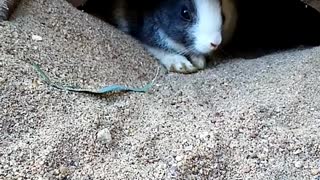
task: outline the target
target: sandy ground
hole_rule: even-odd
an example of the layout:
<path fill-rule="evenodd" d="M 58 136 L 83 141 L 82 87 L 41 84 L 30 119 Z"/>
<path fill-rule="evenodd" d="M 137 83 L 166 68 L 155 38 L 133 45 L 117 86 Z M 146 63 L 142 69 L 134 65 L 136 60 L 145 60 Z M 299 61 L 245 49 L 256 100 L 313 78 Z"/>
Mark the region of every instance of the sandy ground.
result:
<path fill-rule="evenodd" d="M 130 93 L 99 96 L 61 91 L 50 87 L 43 83 L 29 64 L 36 61 L 55 81 L 95 88 L 110 84 L 121 84 L 133 86 L 142 86 L 153 78 L 159 65 L 136 42 L 100 21 L 76 10 L 62 0 L 26 0 L 13 19 L 0 25 L 0 179 L 188 179 L 320 179 L 320 48 L 284 52 L 250 60 L 238 59 L 227 60 L 198 73 L 189 75 L 167 74 L 162 71 L 151 91 L 147 93 Z M 105 136 L 99 136 L 103 131 L 110 132 L 111 139 L 101 140 Z M 42 40 L 31 37 L 35 35 L 41 36 Z"/>

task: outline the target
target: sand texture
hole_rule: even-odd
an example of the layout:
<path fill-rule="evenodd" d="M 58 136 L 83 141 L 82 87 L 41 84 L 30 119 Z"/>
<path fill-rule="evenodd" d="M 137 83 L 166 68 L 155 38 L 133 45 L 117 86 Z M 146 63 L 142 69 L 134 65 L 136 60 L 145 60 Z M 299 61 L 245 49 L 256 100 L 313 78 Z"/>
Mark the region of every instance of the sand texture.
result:
<path fill-rule="evenodd" d="M 43 83 L 30 64 L 37 63 L 56 81 L 91 88 L 114 84 L 121 84 L 131 86 L 142 86 L 149 82 L 155 75 L 159 65 L 137 42 L 104 23 L 72 7 L 63 0 L 25 0 L 11 21 L 0 24 L 0 179 L 72 179 L 76 180 L 105 179 L 253 179 L 257 180 L 274 179 L 320 179 L 320 48 L 282 52 L 254 59 L 227 59 L 198 73 L 187 75 L 171 73 L 167 74 L 162 69 L 154 87 L 147 93 L 129 93 L 100 96 L 62 91 L 51 87 Z"/>
<path fill-rule="evenodd" d="M 320 12 L 320 1 L 318 0 L 303 0 L 304 2 L 314 8 Z"/>

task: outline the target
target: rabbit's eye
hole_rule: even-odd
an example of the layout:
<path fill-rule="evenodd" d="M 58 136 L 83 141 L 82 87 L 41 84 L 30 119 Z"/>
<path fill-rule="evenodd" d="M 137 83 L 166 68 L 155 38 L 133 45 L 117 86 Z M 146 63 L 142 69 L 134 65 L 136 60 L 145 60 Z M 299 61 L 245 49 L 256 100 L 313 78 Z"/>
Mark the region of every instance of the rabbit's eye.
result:
<path fill-rule="evenodd" d="M 186 6 L 183 6 L 181 10 L 181 16 L 183 19 L 187 21 L 191 21 L 191 14 L 189 10 Z"/>

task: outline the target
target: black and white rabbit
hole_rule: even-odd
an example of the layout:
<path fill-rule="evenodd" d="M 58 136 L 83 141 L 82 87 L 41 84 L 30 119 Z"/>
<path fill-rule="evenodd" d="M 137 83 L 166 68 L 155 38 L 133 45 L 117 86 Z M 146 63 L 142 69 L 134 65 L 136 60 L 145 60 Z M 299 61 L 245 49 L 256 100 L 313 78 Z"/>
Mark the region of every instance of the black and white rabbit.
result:
<path fill-rule="evenodd" d="M 88 12 L 93 12 L 111 23 L 121 30 L 131 35 L 142 42 L 148 51 L 166 67 L 170 71 L 184 73 L 191 73 L 205 68 L 207 55 L 215 51 L 222 43 L 226 43 L 231 39 L 237 20 L 235 5 L 233 0 L 142 0 L 138 1 L 128 0 L 115 0 L 114 2 L 97 0 L 87 0 L 84 10 Z"/>
<path fill-rule="evenodd" d="M 231 39 L 236 25 L 237 15 L 234 0 L 141 0 L 137 1 L 131 0 L 66 0 L 75 6 L 83 5 L 83 10 L 93 13 L 103 18 L 123 31 L 131 35 L 141 41 L 149 51 L 152 54 L 170 71 L 185 73 L 195 72 L 206 67 L 206 56 L 217 50 L 221 43 L 225 44 Z M 16 5 L 21 0 L 0 0 L 0 21 L 6 20 Z"/>

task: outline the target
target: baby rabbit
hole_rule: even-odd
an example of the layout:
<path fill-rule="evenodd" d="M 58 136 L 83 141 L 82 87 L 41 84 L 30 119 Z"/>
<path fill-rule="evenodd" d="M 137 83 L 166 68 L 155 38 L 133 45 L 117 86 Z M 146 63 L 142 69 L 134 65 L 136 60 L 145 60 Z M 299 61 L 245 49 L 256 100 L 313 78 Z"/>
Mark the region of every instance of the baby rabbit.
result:
<path fill-rule="evenodd" d="M 142 42 L 150 53 L 157 59 L 170 71 L 184 73 L 191 73 L 205 68 L 207 55 L 211 54 L 223 44 L 226 44 L 231 38 L 235 29 L 237 16 L 234 0 L 141 0 L 137 1 L 129 0 L 115 0 L 111 1 L 95 0 L 66 0 L 70 3 L 77 7 L 83 5 L 82 9 L 102 17 L 123 31 L 131 35 Z M 14 8 L 20 0 L 0 0 L 0 22 L 7 19 Z"/>
<path fill-rule="evenodd" d="M 205 68 L 206 62 L 206 57 L 220 47 L 222 43 L 226 43 L 232 36 L 236 20 L 236 12 L 233 0 L 142 0 L 138 1 L 128 0 L 118 0 L 106 2 L 99 0 L 88 0 L 83 10 L 89 12 L 94 12 L 121 30 L 131 35 L 142 42 L 148 51 L 166 67 L 170 71 L 182 73 L 191 73 Z"/>

